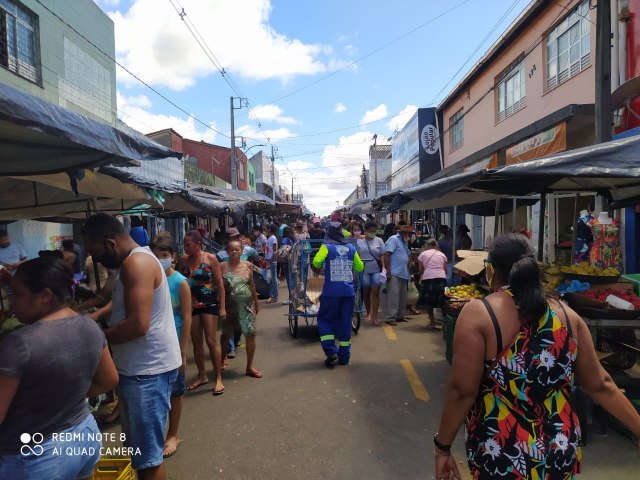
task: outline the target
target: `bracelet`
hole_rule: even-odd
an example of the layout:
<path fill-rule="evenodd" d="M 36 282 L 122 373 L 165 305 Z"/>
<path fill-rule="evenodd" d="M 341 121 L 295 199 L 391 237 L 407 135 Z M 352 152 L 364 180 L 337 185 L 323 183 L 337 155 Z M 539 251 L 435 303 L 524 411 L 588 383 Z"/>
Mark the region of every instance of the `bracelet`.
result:
<path fill-rule="evenodd" d="M 439 457 L 449 457 L 451 456 L 451 452 L 449 451 L 445 452 L 441 452 L 434 448 L 434 454 Z"/>
<path fill-rule="evenodd" d="M 440 443 L 437 437 L 438 437 L 438 433 L 436 432 L 433 439 L 435 446 L 440 450 L 444 452 L 450 452 L 451 448 L 451 445 L 447 445 Z"/>

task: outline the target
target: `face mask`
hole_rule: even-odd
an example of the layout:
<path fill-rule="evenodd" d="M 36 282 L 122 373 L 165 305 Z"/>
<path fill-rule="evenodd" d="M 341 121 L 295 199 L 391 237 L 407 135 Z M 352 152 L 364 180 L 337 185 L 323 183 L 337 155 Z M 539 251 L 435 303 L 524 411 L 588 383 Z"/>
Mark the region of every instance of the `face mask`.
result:
<path fill-rule="evenodd" d="M 159 261 L 165 271 L 169 269 L 172 265 L 172 259 L 170 258 L 161 258 L 163 259 L 159 259 Z"/>
<path fill-rule="evenodd" d="M 120 267 L 120 265 L 117 253 L 115 250 L 109 250 L 105 244 L 105 252 L 100 257 L 96 258 L 97 262 L 102 264 L 105 268 L 110 269 L 116 269 Z"/>
<path fill-rule="evenodd" d="M 361 233 L 362 232 L 358 230 L 354 230 L 353 233 L 353 235 L 360 235 Z"/>
<path fill-rule="evenodd" d="M 366 235 L 367 238 L 371 239 L 375 238 L 375 233 L 367 232 Z"/>

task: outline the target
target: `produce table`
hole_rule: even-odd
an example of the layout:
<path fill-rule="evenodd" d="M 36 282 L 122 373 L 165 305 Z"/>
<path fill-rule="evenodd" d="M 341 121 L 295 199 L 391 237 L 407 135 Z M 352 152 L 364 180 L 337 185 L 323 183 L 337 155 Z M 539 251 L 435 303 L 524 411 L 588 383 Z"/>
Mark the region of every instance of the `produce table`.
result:
<path fill-rule="evenodd" d="M 597 328 L 620 329 L 636 329 L 640 328 L 640 319 L 603 319 L 582 317 L 590 330 L 594 345 L 596 345 Z"/>

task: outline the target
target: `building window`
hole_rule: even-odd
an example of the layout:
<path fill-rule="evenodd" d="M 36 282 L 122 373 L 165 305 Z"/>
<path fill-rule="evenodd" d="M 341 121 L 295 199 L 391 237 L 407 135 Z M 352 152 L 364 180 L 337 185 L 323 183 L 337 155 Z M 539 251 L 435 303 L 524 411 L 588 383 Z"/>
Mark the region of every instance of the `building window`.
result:
<path fill-rule="evenodd" d="M 524 107 L 526 103 L 525 76 L 524 73 L 524 62 L 522 61 L 506 73 L 498 84 L 496 89 L 498 97 L 497 105 L 498 107 L 497 121 L 500 122 L 512 115 Z"/>
<path fill-rule="evenodd" d="M 554 29 L 548 35 L 546 45 L 547 75 L 546 88 L 547 92 L 579 73 L 590 65 L 590 32 L 591 28 L 589 4 L 589 0 L 585 0 L 574 10 Z"/>
<path fill-rule="evenodd" d="M 38 20 L 37 16 L 13 0 L 0 0 L 0 65 L 22 77 L 36 83 L 40 82 L 40 69 L 38 35 Z"/>
<path fill-rule="evenodd" d="M 459 148 L 463 145 L 464 141 L 464 119 L 462 109 L 461 109 L 453 115 L 450 119 L 450 144 L 451 152 Z"/>

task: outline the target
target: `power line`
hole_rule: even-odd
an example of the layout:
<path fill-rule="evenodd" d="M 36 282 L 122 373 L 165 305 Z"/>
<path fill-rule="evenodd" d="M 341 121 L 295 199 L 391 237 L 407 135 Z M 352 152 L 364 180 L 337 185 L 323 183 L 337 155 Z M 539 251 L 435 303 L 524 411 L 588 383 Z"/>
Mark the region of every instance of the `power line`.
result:
<path fill-rule="evenodd" d="M 128 69 L 114 58 L 105 52 L 92 41 L 63 19 L 57 14 L 39 0 L 35 0 L 38 4 L 84 40 L 111 61 L 112 61 L 118 66 L 138 81 L 174 107 L 206 128 L 229 139 L 230 137 L 215 129 L 188 112 L 154 88 L 145 82 L 139 77 Z"/>
<path fill-rule="evenodd" d="M 332 72 L 291 92 L 267 103 L 271 104 L 280 101 L 304 90 L 353 66 L 368 58 L 386 48 L 394 44 L 426 26 L 469 2 L 471 0 L 463 0 L 462 2 L 450 8 L 420 25 L 388 42 L 376 49 L 363 56 Z"/>
<path fill-rule="evenodd" d="M 175 0 L 178 6 L 174 5 L 174 0 L 169 0 L 183 22 L 191 34 L 205 54 L 238 98 L 244 99 L 250 115 L 260 130 L 268 144 L 272 145 L 270 137 L 266 133 L 262 126 L 261 122 L 256 118 L 249 103 L 248 99 L 242 96 L 232 80 L 229 74 L 220 63 L 206 41 L 199 32 L 192 21 L 187 17 L 187 13 L 178 0 Z"/>
<path fill-rule="evenodd" d="M 465 61 L 449 80 L 442 88 L 434 97 L 433 101 L 438 98 L 468 63 L 476 54 L 490 37 L 497 29 L 504 20 L 521 0 L 515 0 L 511 5 L 499 19 L 497 22 L 468 57 Z"/>

